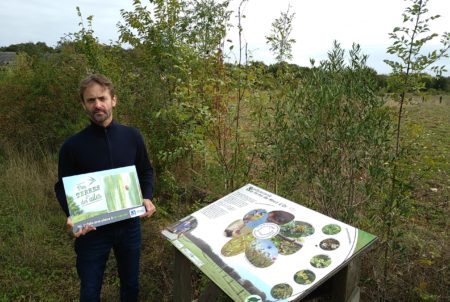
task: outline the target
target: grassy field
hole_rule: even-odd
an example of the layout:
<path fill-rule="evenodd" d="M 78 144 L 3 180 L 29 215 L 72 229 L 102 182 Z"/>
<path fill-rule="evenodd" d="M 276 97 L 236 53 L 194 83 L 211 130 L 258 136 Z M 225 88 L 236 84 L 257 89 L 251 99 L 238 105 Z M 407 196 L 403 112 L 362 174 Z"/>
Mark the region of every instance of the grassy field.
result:
<path fill-rule="evenodd" d="M 56 177 L 56 157 L 51 157 L 38 161 L 31 157 L 16 154 L 0 144 L 0 301 L 76 301 L 78 297 L 78 280 L 75 268 L 75 257 L 73 249 L 73 239 L 65 226 L 65 218 L 54 196 L 53 187 Z M 396 289 L 392 291 L 392 301 L 449 301 L 450 277 L 448 267 L 450 260 L 448 245 L 448 228 L 450 185 L 450 97 L 446 96 L 440 103 L 438 96 L 424 101 L 418 99 L 406 106 L 405 134 L 404 143 L 409 145 L 415 154 L 407 166 L 415 176 L 412 199 L 407 215 L 402 217 L 395 264 L 389 279 Z M 159 214 L 144 222 L 141 282 L 141 301 L 171 301 L 173 249 L 159 233 L 161 228 L 173 222 Z M 112 254 L 105 275 L 102 301 L 117 301 L 119 284 Z M 369 279 L 376 278 L 369 269 L 365 269 L 361 284 L 363 288 L 362 301 L 372 301 L 370 294 L 377 291 L 377 284 Z"/>
<path fill-rule="evenodd" d="M 404 253 L 405 271 L 413 274 L 407 274 L 399 278 L 405 285 L 414 280 L 414 291 L 425 301 L 448 301 L 450 297 L 450 277 L 448 267 L 450 256 L 448 246 L 450 209 L 449 205 L 450 195 L 450 99 L 447 95 L 440 104 L 437 97 L 421 102 L 407 106 L 407 124 L 411 131 L 413 138 L 408 141 L 417 152 L 418 156 L 410 163 L 410 167 L 417 176 L 414 183 L 413 196 L 410 215 L 404 223 L 404 242 L 410 244 L 408 253 Z M 412 278 L 408 281 L 405 277 Z"/>
<path fill-rule="evenodd" d="M 53 188 L 56 178 L 56 158 L 49 158 L 39 163 L 30 157 L 21 156 L 5 151 L 0 157 L 0 301 L 78 301 L 79 283 L 75 267 L 75 254 L 73 248 L 74 239 L 65 226 L 65 216 L 54 196 Z M 170 301 L 171 274 L 166 273 L 171 270 L 172 251 L 159 233 L 160 226 L 169 224 L 156 215 L 156 219 L 144 221 L 143 225 L 142 270 L 141 274 L 142 294 L 142 301 L 155 301 L 153 297 L 164 297 L 158 301 Z M 103 301 L 118 301 L 119 282 L 113 252 L 106 270 L 103 291 Z"/>
<path fill-rule="evenodd" d="M 404 214 L 400 219 L 396 232 L 395 245 L 395 253 L 391 257 L 391 267 L 388 280 L 391 285 L 389 301 L 448 301 L 450 297 L 450 276 L 448 268 L 450 261 L 450 255 L 448 247 L 448 235 L 450 211 L 449 202 L 450 198 L 450 96 L 444 96 L 441 101 L 438 96 L 424 98 L 415 98 L 405 106 L 405 116 L 402 134 L 402 145 L 407 147 L 412 155 L 403 166 L 411 176 L 412 194 L 408 202 L 403 207 Z M 373 297 L 380 291 L 380 284 L 376 285 L 372 283 L 362 293 L 363 301 L 374 301 Z M 374 273 L 369 264 L 362 276 L 373 282 Z M 375 267 L 379 265 L 375 259 L 370 259 Z M 383 254 L 376 251 L 369 255 L 376 256 Z M 393 108 L 397 105 L 390 103 Z"/>

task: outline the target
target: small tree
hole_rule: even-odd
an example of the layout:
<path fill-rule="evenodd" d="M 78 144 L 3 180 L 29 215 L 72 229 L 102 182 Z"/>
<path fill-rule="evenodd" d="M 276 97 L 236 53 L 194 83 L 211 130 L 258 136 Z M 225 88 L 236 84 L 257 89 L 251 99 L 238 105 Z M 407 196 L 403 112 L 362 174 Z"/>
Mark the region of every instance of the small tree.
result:
<path fill-rule="evenodd" d="M 397 156 L 400 151 L 400 135 L 403 107 L 405 100 L 405 96 L 407 92 L 418 92 L 422 86 L 420 80 L 420 76 L 427 68 L 431 67 L 431 70 L 439 75 L 446 70 L 444 66 L 431 66 L 441 58 L 448 58 L 448 51 L 450 47 L 450 33 L 446 32 L 442 35 L 441 40 L 442 48 L 423 55 L 422 50 L 426 43 L 439 36 L 437 33 L 430 33 L 429 22 L 440 17 L 441 15 L 427 16 L 428 10 L 426 7 L 428 0 L 410 0 L 411 6 L 406 8 L 403 14 L 403 20 L 404 26 L 394 28 L 392 33 L 389 34 L 390 39 L 394 40 L 393 44 L 388 48 L 387 52 L 397 56 L 398 60 L 385 60 L 385 63 L 389 65 L 392 69 L 392 75 L 398 76 L 399 80 L 399 85 L 398 89 L 399 95 L 399 106 L 396 136 L 396 145 L 395 152 Z"/>
<path fill-rule="evenodd" d="M 86 57 L 89 67 L 87 72 L 94 73 L 106 73 L 104 69 L 105 61 L 103 57 L 102 48 L 99 42 L 97 37 L 95 37 L 93 27 L 92 29 L 93 16 L 91 15 L 86 18 L 87 22 L 87 26 L 85 26 L 81 10 L 78 6 L 76 8 L 77 14 L 80 20 L 79 25 L 80 29 L 78 32 L 66 34 L 58 43 L 60 48 L 68 45 L 73 45 L 77 53 L 84 55 Z"/>
<path fill-rule="evenodd" d="M 290 13 L 291 6 L 272 22 L 272 27 L 270 35 L 266 37 L 266 43 L 270 45 L 270 49 L 273 53 L 277 62 L 274 67 L 275 73 L 276 89 L 271 89 L 269 93 L 269 101 L 266 112 L 263 115 L 263 126 L 259 134 L 259 137 L 267 147 L 257 153 L 266 164 L 267 169 L 270 171 L 266 178 L 272 182 L 275 193 L 279 193 L 280 178 L 286 171 L 288 164 L 286 153 L 288 147 L 284 144 L 289 144 L 290 140 L 286 135 L 287 126 L 286 121 L 287 115 L 286 96 L 296 88 L 297 80 L 293 83 L 294 73 L 286 61 L 292 59 L 292 46 L 296 41 L 290 37 L 295 13 Z"/>
<path fill-rule="evenodd" d="M 270 49 L 275 55 L 276 60 L 280 62 L 292 59 L 292 46 L 297 40 L 290 38 L 292 30 L 293 20 L 295 16 L 295 13 L 290 13 L 290 5 L 286 11 L 281 13 L 280 17 L 275 19 L 272 23 L 272 30 L 270 35 L 266 37 L 267 43 L 271 45 Z"/>
<path fill-rule="evenodd" d="M 384 60 L 392 69 L 394 96 L 399 103 L 396 126 L 395 139 L 395 147 L 392 159 L 391 186 L 390 191 L 383 206 L 382 215 L 385 228 L 384 233 L 384 269 L 383 276 L 384 280 L 382 301 L 386 299 L 387 285 L 390 257 L 392 253 L 393 241 L 395 237 L 394 229 L 400 215 L 405 215 L 405 202 L 409 199 L 411 185 L 410 176 L 405 169 L 402 169 L 402 158 L 405 153 L 401 144 L 401 133 L 402 119 L 404 115 L 404 108 L 407 93 L 419 92 L 424 85 L 421 79 L 421 74 L 429 68 L 439 75 L 446 70 L 444 66 L 433 65 L 440 59 L 448 56 L 448 51 L 450 47 L 450 33 L 444 33 L 441 37 L 441 48 L 427 53 L 423 53 L 424 46 L 430 41 L 438 37 L 438 33 L 430 33 L 429 23 L 441 16 L 437 15 L 428 16 L 427 0 L 410 0 L 410 6 L 406 8 L 403 14 L 403 26 L 394 28 L 389 35 L 394 42 L 388 49 L 388 53 L 396 56 L 398 60 Z"/>

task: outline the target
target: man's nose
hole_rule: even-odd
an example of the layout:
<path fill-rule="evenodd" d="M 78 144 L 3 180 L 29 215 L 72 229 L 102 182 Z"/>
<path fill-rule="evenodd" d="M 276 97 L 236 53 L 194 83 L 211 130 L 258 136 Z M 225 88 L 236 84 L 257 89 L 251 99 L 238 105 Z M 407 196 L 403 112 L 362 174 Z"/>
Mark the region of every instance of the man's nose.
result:
<path fill-rule="evenodd" d="M 94 107 L 97 108 L 99 108 L 101 105 L 101 103 L 99 99 L 95 99 Z"/>

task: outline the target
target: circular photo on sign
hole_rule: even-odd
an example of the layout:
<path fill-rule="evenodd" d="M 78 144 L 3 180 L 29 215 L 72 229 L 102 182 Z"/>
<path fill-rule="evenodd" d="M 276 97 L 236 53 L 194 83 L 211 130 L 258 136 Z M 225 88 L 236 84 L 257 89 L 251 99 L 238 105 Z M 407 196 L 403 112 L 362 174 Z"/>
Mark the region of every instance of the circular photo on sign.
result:
<path fill-rule="evenodd" d="M 243 235 L 233 238 L 224 245 L 221 250 L 221 254 L 226 257 L 229 257 L 237 255 L 244 252 L 247 248 L 254 240 L 255 239 L 251 233 L 250 233 L 246 235 Z"/>
<path fill-rule="evenodd" d="M 244 216 L 243 220 L 246 226 L 247 226 L 253 229 L 254 228 L 263 223 L 266 222 L 268 215 L 267 211 L 263 209 L 256 209 L 249 212 Z"/>
<path fill-rule="evenodd" d="M 321 241 L 319 245 L 321 249 L 329 251 L 333 250 L 337 250 L 335 249 L 339 248 L 340 244 L 338 240 L 331 238 L 329 238 L 322 241 Z"/>
<path fill-rule="evenodd" d="M 252 296 L 248 296 L 244 301 L 245 302 L 263 302 L 262 298 L 258 295 L 250 295 Z"/>
<path fill-rule="evenodd" d="M 238 236 L 247 234 L 251 232 L 251 229 L 247 227 L 246 226 L 243 220 L 236 220 L 227 227 L 224 231 L 224 235 L 227 237 L 238 237 Z"/>
<path fill-rule="evenodd" d="M 329 256 L 325 255 L 317 255 L 313 257 L 312 257 L 310 261 L 310 264 L 315 267 L 318 268 L 324 268 L 328 267 L 331 263 L 331 259 Z"/>
<path fill-rule="evenodd" d="M 288 238 L 280 235 L 278 235 L 271 239 L 281 255 L 290 255 L 295 253 L 299 251 L 303 246 L 301 239 Z"/>
<path fill-rule="evenodd" d="M 170 226 L 167 228 L 171 233 L 176 234 L 182 234 L 186 232 L 190 231 L 196 228 L 198 224 L 197 220 L 194 216 L 189 216 Z"/>
<path fill-rule="evenodd" d="M 293 292 L 293 289 L 289 284 L 285 283 L 275 285 L 271 290 L 271 296 L 277 299 L 285 299 L 291 296 Z"/>
<path fill-rule="evenodd" d="M 255 209 L 245 214 L 242 220 L 237 220 L 230 224 L 224 231 L 225 236 L 232 238 L 221 249 L 222 255 L 226 257 L 234 256 L 241 253 L 245 252 L 245 256 L 251 264 L 257 267 L 266 267 L 274 263 L 279 255 L 290 255 L 296 253 L 303 247 L 304 241 L 304 237 L 314 234 L 315 230 L 311 224 L 301 221 L 294 221 L 295 215 L 284 211 L 274 211 L 268 212 L 263 209 Z"/>
<path fill-rule="evenodd" d="M 339 225 L 333 224 L 328 224 L 322 228 L 322 232 L 327 235 L 333 235 L 337 234 L 341 231 L 341 227 Z"/>
<path fill-rule="evenodd" d="M 264 268 L 272 265 L 278 256 L 278 250 L 273 243 L 272 240 L 264 239 L 262 240 L 258 239 L 253 241 L 246 249 L 245 252 L 246 257 L 249 261 L 251 263 L 255 266 L 260 268 Z"/>
<path fill-rule="evenodd" d="M 312 235 L 315 231 L 313 226 L 310 224 L 306 222 L 298 221 L 293 221 L 291 222 L 281 226 L 280 234 L 284 236 L 296 238 L 305 237 Z"/>
<path fill-rule="evenodd" d="M 294 218 L 294 215 L 290 213 L 283 211 L 272 211 L 268 213 L 268 215 L 267 222 L 271 222 L 276 224 L 281 225 L 291 222 Z"/>
<path fill-rule="evenodd" d="M 316 276 L 312 271 L 308 270 L 299 270 L 294 276 L 294 281 L 299 284 L 304 285 L 309 285 L 309 284 L 313 283 L 316 278 Z"/>

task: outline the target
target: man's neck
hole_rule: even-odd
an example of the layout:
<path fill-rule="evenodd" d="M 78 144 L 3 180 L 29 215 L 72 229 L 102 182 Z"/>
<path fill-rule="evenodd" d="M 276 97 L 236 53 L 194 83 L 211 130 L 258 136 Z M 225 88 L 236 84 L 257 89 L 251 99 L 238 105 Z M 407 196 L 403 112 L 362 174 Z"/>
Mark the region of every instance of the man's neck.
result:
<path fill-rule="evenodd" d="M 97 126 L 104 128 L 106 128 L 110 126 L 112 124 L 113 120 L 112 118 L 110 119 L 105 121 L 101 123 L 96 122 L 92 120 L 90 121 Z"/>

